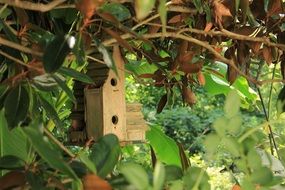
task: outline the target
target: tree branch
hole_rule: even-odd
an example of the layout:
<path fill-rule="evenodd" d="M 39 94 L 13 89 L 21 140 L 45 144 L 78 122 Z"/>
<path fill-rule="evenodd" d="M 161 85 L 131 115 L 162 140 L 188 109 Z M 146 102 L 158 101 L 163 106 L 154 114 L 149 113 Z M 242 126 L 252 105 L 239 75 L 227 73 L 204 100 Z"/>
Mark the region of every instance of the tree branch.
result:
<path fill-rule="evenodd" d="M 1 37 L 0 38 L 0 45 L 3 45 L 11 48 L 16 49 L 22 52 L 37 56 L 41 57 L 43 54 L 44 53 L 40 52 L 34 50 L 21 45 L 10 41 L 5 39 Z"/>
<path fill-rule="evenodd" d="M 47 4 L 39 3 L 34 3 L 29 1 L 15 0 L 0 0 L 0 3 L 7 4 L 11 6 L 12 6 L 24 9 L 38 11 L 42 12 L 46 12 L 51 10 L 57 6 L 65 2 L 67 0 L 55 0 Z"/>

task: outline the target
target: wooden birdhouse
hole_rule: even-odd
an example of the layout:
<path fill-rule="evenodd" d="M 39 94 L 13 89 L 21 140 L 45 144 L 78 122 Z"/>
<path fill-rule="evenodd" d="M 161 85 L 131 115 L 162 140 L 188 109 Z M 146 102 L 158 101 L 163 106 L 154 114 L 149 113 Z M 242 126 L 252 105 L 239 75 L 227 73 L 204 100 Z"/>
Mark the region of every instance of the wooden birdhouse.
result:
<path fill-rule="evenodd" d="M 71 143 L 78 144 L 82 144 L 88 140 L 92 139 L 92 140 L 96 141 L 104 135 L 112 133 L 118 136 L 121 143 L 137 141 L 144 141 L 147 127 L 146 123 L 141 112 L 141 104 L 126 104 L 125 97 L 125 77 L 124 62 L 122 58 L 117 56 L 113 56 L 116 63 L 117 71 L 117 76 L 114 71 L 110 69 L 104 64 L 96 62 L 90 62 L 87 68 L 87 75 L 91 77 L 95 82 L 93 86 L 88 86 L 77 81 L 74 86 L 74 93 L 77 100 L 77 104 L 74 107 L 71 114 L 72 124 L 69 137 Z"/>

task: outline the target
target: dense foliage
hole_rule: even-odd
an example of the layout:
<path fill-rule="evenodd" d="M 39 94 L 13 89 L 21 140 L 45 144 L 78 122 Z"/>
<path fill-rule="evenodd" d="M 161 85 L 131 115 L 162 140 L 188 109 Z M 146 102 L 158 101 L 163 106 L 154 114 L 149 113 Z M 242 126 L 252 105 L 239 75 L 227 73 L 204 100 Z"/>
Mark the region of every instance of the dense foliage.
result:
<path fill-rule="evenodd" d="M 233 178 L 233 189 L 282 189 L 284 182 L 285 147 L 282 114 L 285 108 L 285 88 L 282 88 L 285 75 L 285 59 L 284 2 L 280 0 L 112 0 L 68 0 L 38 1 L 0 0 L 0 166 L 1 172 L 0 189 L 9 189 L 15 187 L 26 189 L 152 189 L 156 190 L 165 189 L 211 189 L 210 178 L 204 168 L 191 163 L 184 148 L 189 149 L 199 136 L 209 133 L 198 140 L 204 145 L 203 159 L 210 164 L 214 161 L 219 161 Z M 137 90 L 144 96 L 137 96 L 137 100 L 146 102 L 149 107 L 156 106 L 156 112 L 162 114 L 155 118 L 146 134 L 147 143 L 151 145 L 150 154 L 152 166 L 144 167 L 136 163 L 127 155 L 137 154 L 133 148 L 121 148 L 117 137 L 110 133 L 94 143 L 88 141 L 84 147 L 68 147 L 61 142 L 65 138 L 72 106 L 77 102 L 72 90 L 74 80 L 83 82 L 89 89 L 97 85 L 86 73 L 87 65 L 95 62 L 105 64 L 117 74 L 118 61 L 124 61 L 127 74 L 131 75 L 139 86 L 144 85 L 151 89 L 159 88 L 161 90 Z M 227 95 L 221 116 L 206 117 L 205 113 L 211 104 L 197 107 L 197 116 L 189 115 L 201 101 L 206 102 L 212 95 Z M 262 115 L 265 121 L 260 125 L 252 127 L 251 120 L 243 122 L 242 114 L 245 110 Z M 174 108 L 175 112 L 162 112 L 166 108 Z M 161 120 L 166 123 L 161 131 L 161 122 L 154 122 Z M 163 131 L 175 138 L 178 142 L 167 136 Z M 192 107 L 180 109 L 183 104 Z M 176 130 L 175 126 L 180 126 L 182 130 Z M 200 145 L 194 151 L 200 151 Z M 221 101 L 216 101 L 218 107 Z"/>

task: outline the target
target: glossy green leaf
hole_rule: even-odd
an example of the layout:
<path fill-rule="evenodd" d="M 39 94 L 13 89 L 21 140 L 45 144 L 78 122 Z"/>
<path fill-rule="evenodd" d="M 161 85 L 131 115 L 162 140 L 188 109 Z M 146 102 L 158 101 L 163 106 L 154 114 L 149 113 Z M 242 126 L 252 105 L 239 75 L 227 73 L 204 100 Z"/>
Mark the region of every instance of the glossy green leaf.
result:
<path fill-rule="evenodd" d="M 215 121 L 213 125 L 213 127 L 219 136 L 223 137 L 224 136 L 226 132 L 226 128 L 228 127 L 228 119 L 224 117 L 221 117 L 216 120 Z"/>
<path fill-rule="evenodd" d="M 193 189 L 206 190 L 210 190 L 209 178 L 207 174 L 203 169 L 196 167 L 190 167 L 187 171 L 183 178 L 184 183 L 185 187 L 185 189 Z"/>
<path fill-rule="evenodd" d="M 79 178 L 83 178 L 85 175 L 89 174 L 89 170 L 88 169 L 84 163 L 85 162 L 81 162 L 79 161 L 75 160 L 73 161 L 69 164 L 72 169 L 76 174 Z"/>
<path fill-rule="evenodd" d="M 66 57 L 70 52 L 71 50 L 68 45 L 66 38 L 62 35 L 58 36 L 56 36 L 48 45 L 45 50 L 43 57 L 43 64 L 44 68 L 47 73 L 52 73 L 58 70 L 62 65 L 63 64 Z"/>
<path fill-rule="evenodd" d="M 8 125 L 9 128 L 12 129 L 15 127 L 17 127 L 20 123 L 24 121 L 28 113 L 29 105 L 29 96 L 27 90 L 23 86 L 19 85 L 10 91 L 7 96 L 4 103 L 5 115 Z"/>
<path fill-rule="evenodd" d="M 260 167 L 262 164 L 260 156 L 255 149 L 256 148 L 253 148 L 248 152 L 247 157 L 247 161 L 250 168 L 255 169 L 261 168 Z"/>
<path fill-rule="evenodd" d="M 237 116 L 232 116 L 234 117 L 230 118 L 227 126 L 227 130 L 230 134 L 234 135 L 238 135 L 241 131 L 242 127 L 242 117 L 239 115 L 235 115 Z"/>
<path fill-rule="evenodd" d="M 91 147 L 90 160 L 91 160 L 95 163 L 97 171 L 97 175 L 103 178 L 107 176 L 114 168 L 118 161 L 121 151 L 118 138 L 113 134 L 107 134 L 98 140 L 98 142 Z"/>
<path fill-rule="evenodd" d="M 44 161 L 46 161 L 51 167 L 60 171 L 64 174 L 74 179 L 75 179 L 79 178 L 77 176 L 67 163 L 64 161 L 62 156 L 58 150 L 54 148 L 47 138 L 43 136 L 39 129 L 39 126 L 35 125 L 34 126 L 30 126 L 25 128 L 22 128 L 22 130 L 34 148 Z"/>
<path fill-rule="evenodd" d="M 64 126 L 58 115 L 58 114 L 55 109 L 53 105 L 52 105 L 44 98 L 40 95 L 37 97 L 39 97 L 39 101 L 42 107 L 43 107 L 47 114 L 50 119 L 52 119 L 56 126 L 62 128 Z"/>
<path fill-rule="evenodd" d="M 126 8 L 123 4 L 117 3 L 108 3 L 99 8 L 104 12 L 105 12 L 109 13 L 114 16 L 117 20 L 121 22 L 123 21 L 131 18 L 131 14 L 128 8 Z"/>
<path fill-rule="evenodd" d="M 154 7 L 155 3 L 155 0 L 135 0 L 135 6 L 136 16 L 138 20 L 141 20 L 147 17 L 151 12 Z"/>
<path fill-rule="evenodd" d="M 5 23 L 3 19 L 0 19 L 0 28 L 3 28 L 3 30 L 9 40 L 15 42 L 15 43 L 19 42 L 19 41 L 16 35 L 14 34 L 9 25 L 7 25 L 6 21 Z"/>
<path fill-rule="evenodd" d="M 251 176 L 251 181 L 257 184 L 264 185 L 269 184 L 273 179 L 273 175 L 270 169 L 266 167 L 261 167 L 255 170 L 254 171 Z"/>
<path fill-rule="evenodd" d="M 231 91 L 230 91 L 226 99 L 224 107 L 224 110 L 227 117 L 230 118 L 238 114 L 240 109 L 240 98 L 237 92 L 238 91 L 233 90 Z"/>
<path fill-rule="evenodd" d="M 165 181 L 169 182 L 170 181 L 174 181 L 182 178 L 183 174 L 182 169 L 180 167 L 172 165 L 166 165 L 165 168 L 165 174 L 166 172 L 165 179 L 166 177 Z"/>
<path fill-rule="evenodd" d="M 164 165 L 161 162 L 157 161 L 154 169 L 153 180 L 153 190 L 162 190 L 163 188 L 166 175 L 165 169 Z"/>
<path fill-rule="evenodd" d="M 42 175 L 38 175 L 37 173 L 33 173 L 30 171 L 29 170 L 26 174 L 26 179 L 30 186 L 31 186 L 31 190 L 35 190 L 44 189 L 45 187 L 45 183 Z"/>
<path fill-rule="evenodd" d="M 94 83 L 94 81 L 87 75 L 83 73 L 82 73 L 70 68 L 63 67 L 59 69 L 58 72 L 62 74 L 73 78 L 79 81 L 90 84 Z"/>
<path fill-rule="evenodd" d="M 0 170 L 3 169 L 8 169 L 8 170 L 24 168 L 24 166 L 25 164 L 23 160 L 16 156 L 12 155 L 5 155 L 7 156 L 0 157 Z"/>
<path fill-rule="evenodd" d="M 130 184 L 134 185 L 135 188 L 139 190 L 146 190 L 149 186 L 149 181 L 148 176 L 146 172 L 143 167 L 137 164 L 131 163 L 124 163 L 126 164 L 122 164 L 119 168 L 120 173 L 122 173 L 128 181 Z"/>
<path fill-rule="evenodd" d="M 52 76 L 61 88 L 74 103 L 76 103 L 76 99 L 74 95 L 73 94 L 72 90 L 68 87 L 63 77 L 59 75 L 56 74 L 52 75 Z"/>
<path fill-rule="evenodd" d="M 78 154 L 78 156 L 81 161 L 81 162 L 85 164 L 89 170 L 91 172 L 95 174 L 97 173 L 96 165 L 95 164 L 88 156 L 86 152 L 82 151 Z"/>
<path fill-rule="evenodd" d="M 58 86 L 57 82 L 54 79 L 50 74 L 43 74 L 45 75 L 40 75 L 33 78 L 32 81 L 34 86 L 40 90 L 45 91 L 51 91 L 55 90 Z"/>
<path fill-rule="evenodd" d="M 20 128 L 14 128 L 13 130 L 9 130 L 8 127 L 6 120 L 4 116 L 4 111 L 0 111 L 0 156 L 11 155 L 16 156 L 23 160 L 28 160 L 28 148 L 27 139 L 23 134 Z"/>
<path fill-rule="evenodd" d="M 146 132 L 146 138 L 149 142 L 150 144 L 153 148 L 155 152 L 157 157 L 160 161 L 169 165 L 175 165 L 181 167 L 180 157 L 179 154 L 179 150 L 175 141 L 163 133 L 159 127 L 157 126 L 152 126 L 149 128 L 151 129 Z"/>
<path fill-rule="evenodd" d="M 64 23 L 68 24 L 72 24 L 72 22 L 74 22 L 77 17 L 77 12 L 79 12 L 75 9 L 68 8 L 64 9 L 52 9 L 50 12 L 51 16 L 55 18 L 60 18 L 64 20 Z"/>

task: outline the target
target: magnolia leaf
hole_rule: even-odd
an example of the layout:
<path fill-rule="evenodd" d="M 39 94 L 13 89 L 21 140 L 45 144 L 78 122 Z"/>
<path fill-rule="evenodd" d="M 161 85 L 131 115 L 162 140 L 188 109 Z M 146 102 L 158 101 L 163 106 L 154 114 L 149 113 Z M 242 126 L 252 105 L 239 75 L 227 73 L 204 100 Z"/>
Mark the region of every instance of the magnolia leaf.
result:
<path fill-rule="evenodd" d="M 62 74 L 73 78 L 79 81 L 89 84 L 93 84 L 94 82 L 89 76 L 83 73 L 77 71 L 73 69 L 64 67 L 62 67 L 57 71 Z"/>
<path fill-rule="evenodd" d="M 158 114 L 161 113 L 167 102 L 167 94 L 166 94 L 162 96 L 157 106 L 157 112 Z"/>
<path fill-rule="evenodd" d="M 55 74 L 51 76 L 55 79 L 55 80 L 57 83 L 67 95 L 74 103 L 76 103 L 76 99 L 71 90 L 67 85 L 64 79 L 61 75 L 57 74 Z"/>
<path fill-rule="evenodd" d="M 164 165 L 161 162 L 157 161 L 154 169 L 153 180 L 153 190 L 162 190 L 163 188 L 166 174 Z"/>
<path fill-rule="evenodd" d="M 134 185 L 136 189 L 140 190 L 144 190 L 148 188 L 149 187 L 149 183 L 148 176 L 146 172 L 143 167 L 137 164 L 131 163 L 124 163 L 126 164 L 122 164 L 119 168 L 119 170 L 125 177 L 129 182 L 130 184 Z"/>
<path fill-rule="evenodd" d="M 4 103 L 5 115 L 8 125 L 9 128 L 11 129 L 17 126 L 22 122 L 24 121 L 26 117 L 28 112 L 30 99 L 29 100 L 29 95 L 27 91 L 23 86 L 19 85 L 10 91 L 7 96 Z"/>
<path fill-rule="evenodd" d="M 67 40 L 64 35 L 58 35 L 60 36 L 56 36 L 47 46 L 44 53 L 43 58 L 43 64 L 44 68 L 47 73 L 52 73 L 58 70 L 62 65 L 63 64 L 66 57 L 70 52 L 71 50 L 68 45 Z"/>

